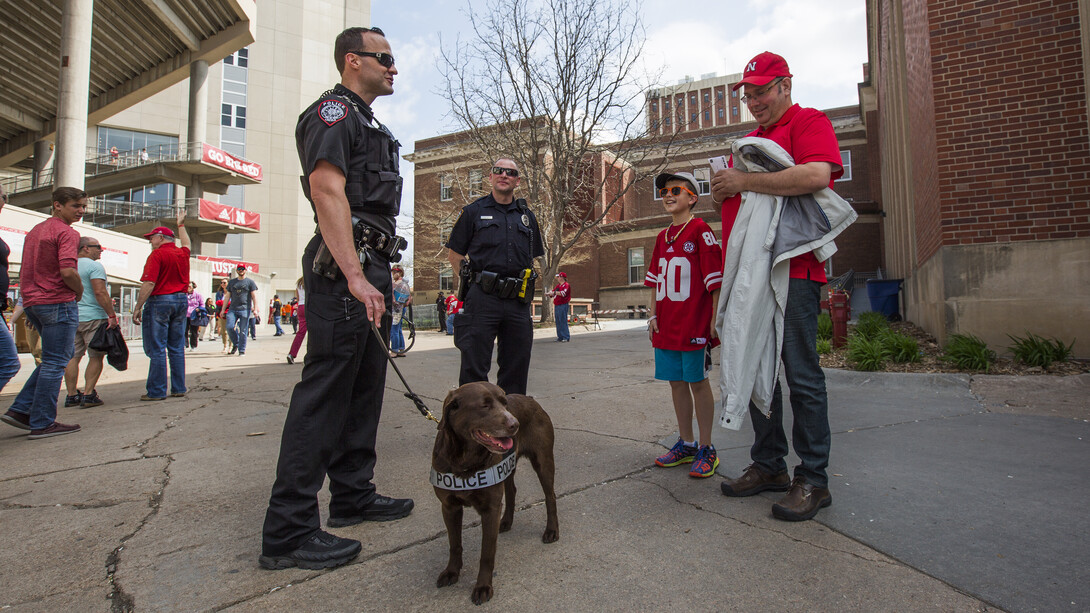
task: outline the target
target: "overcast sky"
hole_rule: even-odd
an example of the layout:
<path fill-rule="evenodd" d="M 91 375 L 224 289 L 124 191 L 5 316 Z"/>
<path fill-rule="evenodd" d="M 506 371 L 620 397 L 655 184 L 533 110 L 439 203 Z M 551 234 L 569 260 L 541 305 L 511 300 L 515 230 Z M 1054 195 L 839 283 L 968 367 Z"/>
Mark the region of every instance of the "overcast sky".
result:
<path fill-rule="evenodd" d="M 739 74 L 747 61 L 766 49 L 786 57 L 793 75 L 793 100 L 803 105 L 823 109 L 858 104 L 857 85 L 861 81 L 867 54 L 865 0 L 731 0 L 716 2 L 681 0 L 644 0 L 641 15 L 647 34 L 644 57 L 651 72 L 662 72 L 662 85 L 671 85 L 688 76 L 698 78 L 705 73 Z M 374 106 L 378 119 L 387 124 L 402 144 L 402 154 L 413 152 L 415 142 L 455 130 L 442 97 L 436 93 L 440 77 L 435 61 L 440 49 L 440 35 L 448 46 L 457 36 L 470 37 L 467 10 L 484 10 L 485 0 L 372 0 L 372 24 L 385 30 L 399 69 L 394 95 L 377 99 Z M 402 159 L 401 168 L 405 183 L 398 234 L 412 234 L 413 194 L 413 165 Z M 630 7 L 635 5 L 619 1 L 620 6 Z"/>

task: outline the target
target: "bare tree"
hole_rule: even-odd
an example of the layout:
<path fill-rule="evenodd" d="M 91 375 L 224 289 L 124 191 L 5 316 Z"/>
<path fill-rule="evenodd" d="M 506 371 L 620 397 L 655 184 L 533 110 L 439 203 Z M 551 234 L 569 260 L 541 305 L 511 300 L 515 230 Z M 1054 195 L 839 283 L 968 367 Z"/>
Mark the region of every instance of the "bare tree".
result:
<path fill-rule="evenodd" d="M 443 78 L 441 93 L 449 100 L 452 116 L 463 137 L 475 144 L 489 161 L 501 156 L 516 158 L 522 169 L 521 196 L 527 198 L 540 223 L 545 247 L 543 284 L 549 284 L 562 261 L 571 264 L 582 258 L 579 247 L 592 243 L 595 230 L 627 196 L 630 200 L 636 182 L 658 172 L 670 157 L 672 143 L 653 137 L 644 117 L 642 99 L 655 77 L 638 74 L 644 38 L 640 6 L 614 0 L 490 0 L 486 9 L 468 9 L 473 31 L 471 39 L 443 48 L 439 63 Z"/>

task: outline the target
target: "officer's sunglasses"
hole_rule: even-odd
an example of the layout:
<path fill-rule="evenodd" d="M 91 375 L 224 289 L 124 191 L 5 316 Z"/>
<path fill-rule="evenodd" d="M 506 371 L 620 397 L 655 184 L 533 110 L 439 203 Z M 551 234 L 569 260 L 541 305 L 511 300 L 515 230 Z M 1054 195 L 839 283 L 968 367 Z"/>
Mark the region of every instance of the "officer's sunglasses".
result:
<path fill-rule="evenodd" d="M 658 193 L 660 197 L 664 197 L 668 195 L 679 196 L 682 190 L 687 192 L 695 197 L 699 197 L 697 195 L 687 188 L 680 186 L 675 186 L 670 188 L 661 188 Z"/>
<path fill-rule="evenodd" d="M 394 66 L 395 62 L 394 58 L 391 54 L 379 52 L 353 51 L 347 52 L 358 56 L 367 57 L 373 57 L 384 67 L 388 69 Z"/>
<path fill-rule="evenodd" d="M 516 169 L 494 166 L 491 171 L 493 175 L 499 175 L 503 174 L 509 177 L 515 178 L 519 177 L 519 171 Z"/>

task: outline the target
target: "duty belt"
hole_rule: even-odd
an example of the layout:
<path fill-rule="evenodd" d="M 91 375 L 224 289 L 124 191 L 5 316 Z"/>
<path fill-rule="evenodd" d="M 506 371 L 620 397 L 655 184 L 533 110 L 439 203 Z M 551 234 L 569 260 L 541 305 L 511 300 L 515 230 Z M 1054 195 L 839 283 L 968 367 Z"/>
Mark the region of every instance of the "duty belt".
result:
<path fill-rule="evenodd" d="M 368 249 L 384 257 L 392 262 L 397 262 L 401 260 L 401 252 L 407 245 L 407 241 L 402 237 L 385 233 L 365 223 L 353 216 L 352 218 L 354 239 L 358 250 Z M 315 233 L 321 235 L 320 228 L 316 227 Z"/>
<path fill-rule="evenodd" d="M 503 299 L 516 298 L 528 303 L 533 297 L 534 289 L 533 281 L 538 277 L 532 269 L 524 269 L 522 277 L 505 277 L 493 272 L 486 271 L 472 272 L 469 279 L 471 283 L 476 283 L 486 294 L 495 295 Z"/>

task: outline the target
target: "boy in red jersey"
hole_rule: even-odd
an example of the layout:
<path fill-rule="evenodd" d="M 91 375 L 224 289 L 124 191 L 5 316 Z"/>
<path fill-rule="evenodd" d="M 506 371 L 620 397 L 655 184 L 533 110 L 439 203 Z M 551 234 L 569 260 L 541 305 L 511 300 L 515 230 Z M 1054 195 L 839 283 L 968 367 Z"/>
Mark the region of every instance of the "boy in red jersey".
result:
<path fill-rule="evenodd" d="M 649 336 L 655 349 L 656 379 L 669 381 L 680 434 L 678 442 L 666 453 L 655 460 L 658 466 L 669 467 L 692 462 L 690 477 L 711 477 L 720 462 L 710 439 L 714 410 L 714 401 L 707 375 L 710 364 L 709 348 L 718 342 L 713 314 L 717 305 L 722 276 L 721 248 L 710 227 L 690 212 L 698 200 L 696 179 L 691 173 L 662 173 L 655 178 L 655 186 L 662 198 L 665 209 L 672 217 L 672 224 L 658 235 L 644 285 L 655 288 L 654 312 L 648 323 Z M 699 446 L 694 436 L 692 423 L 694 410 L 699 428 Z"/>

